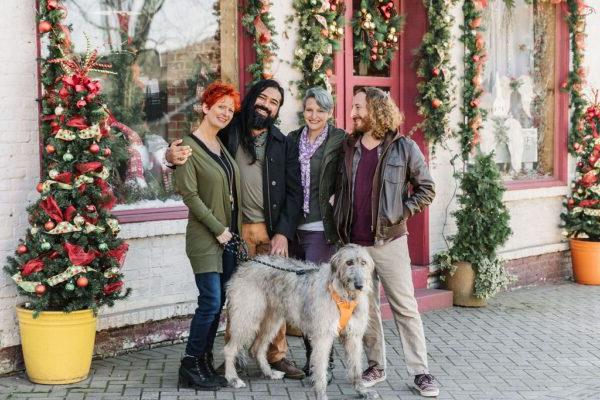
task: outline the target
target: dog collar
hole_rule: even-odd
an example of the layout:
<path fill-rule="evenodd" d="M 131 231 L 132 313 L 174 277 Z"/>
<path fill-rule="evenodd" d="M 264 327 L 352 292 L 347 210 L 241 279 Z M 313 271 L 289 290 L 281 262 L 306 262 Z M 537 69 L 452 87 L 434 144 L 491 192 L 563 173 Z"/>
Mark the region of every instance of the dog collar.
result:
<path fill-rule="evenodd" d="M 340 317 L 338 329 L 338 333 L 341 333 L 346 327 L 358 303 L 356 300 L 342 300 L 331 284 L 329 286 L 329 290 L 332 298 L 336 304 L 340 313 Z"/>

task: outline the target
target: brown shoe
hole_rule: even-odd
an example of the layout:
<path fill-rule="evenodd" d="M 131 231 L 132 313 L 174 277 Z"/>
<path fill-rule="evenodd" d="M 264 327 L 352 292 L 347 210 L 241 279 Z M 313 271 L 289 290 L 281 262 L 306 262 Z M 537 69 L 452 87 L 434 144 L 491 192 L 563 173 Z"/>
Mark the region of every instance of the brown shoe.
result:
<path fill-rule="evenodd" d="M 271 368 L 285 373 L 285 378 L 299 380 L 305 378 L 305 373 L 300 369 L 296 367 L 294 363 L 284 358 L 276 362 L 270 363 Z"/>

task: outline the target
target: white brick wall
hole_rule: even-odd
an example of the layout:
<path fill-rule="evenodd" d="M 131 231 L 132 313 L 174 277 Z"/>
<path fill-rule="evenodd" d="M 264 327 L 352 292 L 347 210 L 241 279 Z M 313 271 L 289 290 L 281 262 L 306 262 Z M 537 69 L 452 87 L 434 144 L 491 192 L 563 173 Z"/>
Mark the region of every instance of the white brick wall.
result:
<path fill-rule="evenodd" d="M 3 39 L 0 43 L 0 64 L 2 68 L 0 75 L 0 146 L 2 150 L 0 157 L 0 257 L 3 266 L 7 256 L 12 254 L 19 238 L 23 236 L 28 225 L 25 208 L 30 201 L 36 198 L 35 186 L 39 178 L 39 164 L 37 110 L 37 85 L 35 28 L 35 16 L 33 2 L 18 0 L 6 0 L 3 5 L 4 12 L 0 13 L 0 35 Z M 2 270 L 0 274 L 0 348 L 18 343 L 18 335 L 15 323 L 14 306 L 18 301 L 15 286 Z"/>
<path fill-rule="evenodd" d="M 4 0 L 4 12 L 0 14 L 0 34 L 5 40 L 0 41 L 0 134 L 0 144 L 3 150 L 0 156 L 0 256 L 3 265 L 6 256 L 10 255 L 27 228 L 26 205 L 37 197 L 34 187 L 38 180 L 39 162 L 39 146 L 37 132 L 37 107 L 34 100 L 37 96 L 36 68 L 35 19 L 33 1 Z M 102 310 L 98 328 L 102 329 L 139 323 L 192 313 L 197 293 L 184 249 L 185 221 L 163 221 L 123 225 L 123 236 L 129 240 L 130 249 L 125 266 L 126 284 L 135 290 L 128 301 L 118 303 L 115 308 Z M 507 193 L 506 199 L 512 216 L 511 224 L 515 233 L 505 247 L 504 253 L 510 258 L 539 254 L 563 247 L 558 227 L 561 197 L 566 191 L 566 187 Z M 432 254 L 444 248 L 442 232 L 446 209 L 451 199 L 455 184 L 449 162 L 450 156 L 457 151 L 438 148 L 436 156 L 431 159 L 431 169 L 437 185 L 437 196 L 430 209 L 430 245 Z M 19 340 L 13 306 L 19 302 L 14 285 L 4 273 L 0 273 L 0 348 L 18 344 Z M 281 60 L 274 64 L 274 70 L 283 85 L 299 76 L 286 62 L 292 59 L 296 41 L 292 31 L 288 40 L 278 36 Z M 300 106 L 288 89 L 284 108 L 281 113 L 283 131 L 288 131 L 296 126 L 296 111 Z M 600 87 L 600 71 L 591 67 L 600 64 L 599 48 L 589 41 L 586 58 L 592 86 Z M 273 10 L 280 35 L 284 30 L 283 19 L 292 12 L 291 6 L 285 6 L 283 1 Z M 600 34 L 600 14 L 590 14 L 588 28 L 591 37 Z M 462 46 L 456 42 L 453 52 L 453 59 L 460 77 L 462 68 Z M 459 36 L 460 5 L 452 11 L 458 17 L 454 33 Z M 461 116 L 457 107 L 452 113 L 452 122 L 455 127 Z M 443 233 L 452 234 L 453 221 L 448 216 L 448 225 Z M 291 0 L 285 0 L 285 4 L 291 4 Z M 449 212 L 454 208 L 451 202 Z"/>

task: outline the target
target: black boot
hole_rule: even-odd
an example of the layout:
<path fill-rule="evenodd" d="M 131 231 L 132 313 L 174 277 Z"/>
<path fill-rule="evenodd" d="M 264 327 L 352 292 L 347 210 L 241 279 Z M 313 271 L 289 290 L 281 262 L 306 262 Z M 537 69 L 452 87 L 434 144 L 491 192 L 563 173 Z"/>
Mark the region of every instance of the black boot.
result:
<path fill-rule="evenodd" d="M 219 386 L 223 387 L 227 387 L 228 383 L 226 379 L 222 376 L 217 373 L 213 365 L 213 356 L 212 352 L 210 353 L 205 353 L 202 357 L 202 361 L 205 365 L 206 369 L 209 373 L 211 377 Z"/>
<path fill-rule="evenodd" d="M 189 356 L 183 356 L 179 370 L 179 381 L 178 386 L 192 388 L 206 391 L 219 390 L 220 386 L 211 376 L 203 362 L 201 357 Z"/>
<path fill-rule="evenodd" d="M 303 340 L 305 345 L 306 351 L 306 363 L 302 369 L 308 378 L 311 375 L 312 371 L 310 371 L 310 359 L 312 352 L 312 346 L 309 339 L 303 335 Z M 333 350 L 332 348 L 329 358 L 327 371 L 326 376 L 327 380 L 327 384 L 331 384 L 333 377 L 333 370 L 334 366 L 333 357 Z"/>

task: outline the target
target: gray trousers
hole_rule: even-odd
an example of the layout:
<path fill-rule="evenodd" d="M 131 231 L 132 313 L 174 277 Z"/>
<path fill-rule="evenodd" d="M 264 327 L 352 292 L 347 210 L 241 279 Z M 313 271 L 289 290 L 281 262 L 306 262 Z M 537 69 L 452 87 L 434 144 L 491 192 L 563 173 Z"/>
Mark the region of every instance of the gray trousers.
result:
<path fill-rule="evenodd" d="M 369 324 L 363 340 L 369 365 L 385 369 L 386 363 L 385 343 L 381 316 L 379 283 L 381 282 L 386 293 L 401 340 L 406 363 L 409 374 L 414 375 L 428 373 L 427 353 L 422 321 L 418 310 L 413 287 L 410 257 L 408 250 L 407 237 L 406 235 L 380 246 L 371 246 L 366 248 L 375 263 L 375 267 L 372 292 L 370 296 Z"/>

